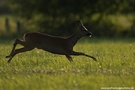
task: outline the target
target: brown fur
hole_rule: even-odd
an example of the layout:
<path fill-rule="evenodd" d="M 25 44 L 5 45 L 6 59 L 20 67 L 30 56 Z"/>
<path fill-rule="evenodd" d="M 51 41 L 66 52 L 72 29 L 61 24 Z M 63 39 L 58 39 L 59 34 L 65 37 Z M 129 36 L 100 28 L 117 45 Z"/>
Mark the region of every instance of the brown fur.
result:
<path fill-rule="evenodd" d="M 37 32 L 26 33 L 24 36 L 24 40 L 16 39 L 11 52 L 10 55 L 6 56 L 6 58 L 9 58 L 8 62 L 10 62 L 15 55 L 19 53 L 29 51 L 35 48 L 42 49 L 49 52 L 56 54 L 64 55 L 69 59 L 67 60 L 72 61 L 72 57 L 69 55 L 77 55 L 75 56 L 81 55 L 89 57 L 96 61 L 96 58 L 92 56 L 85 54 L 81 52 L 77 52 L 73 51 L 73 48 L 77 42 L 81 37 L 91 36 L 92 35 L 85 27 L 82 23 L 83 22 L 79 21 L 77 23 L 78 29 L 73 35 L 67 38 L 61 37 L 57 37 L 41 33 Z M 20 44 L 24 46 L 25 47 L 23 47 L 19 49 L 15 49 L 15 48 L 17 44 Z"/>

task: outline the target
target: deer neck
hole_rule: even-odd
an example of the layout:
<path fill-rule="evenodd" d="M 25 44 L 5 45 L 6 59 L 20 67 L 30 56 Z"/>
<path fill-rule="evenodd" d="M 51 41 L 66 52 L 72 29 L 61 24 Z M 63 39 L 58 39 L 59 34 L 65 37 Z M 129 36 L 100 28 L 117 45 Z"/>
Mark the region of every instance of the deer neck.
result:
<path fill-rule="evenodd" d="M 74 46 L 82 36 L 81 37 L 81 33 L 78 31 L 80 30 L 77 31 L 72 35 L 69 37 L 69 41 L 72 46 Z"/>

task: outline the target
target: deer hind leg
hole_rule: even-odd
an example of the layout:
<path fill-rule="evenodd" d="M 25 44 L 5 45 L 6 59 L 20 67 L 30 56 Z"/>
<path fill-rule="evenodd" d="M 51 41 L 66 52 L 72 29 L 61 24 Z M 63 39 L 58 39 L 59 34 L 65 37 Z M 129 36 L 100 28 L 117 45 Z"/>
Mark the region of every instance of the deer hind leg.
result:
<path fill-rule="evenodd" d="M 94 57 L 81 52 L 77 52 L 73 51 L 71 54 L 71 55 L 80 56 L 78 55 L 86 56 L 91 58 L 95 61 L 96 61 L 98 60 Z"/>
<path fill-rule="evenodd" d="M 15 49 L 17 44 L 21 44 L 21 45 L 25 46 L 25 41 L 24 41 L 17 39 L 16 38 L 14 45 L 13 43 L 13 47 L 11 53 L 7 56 L 6 57 L 6 58 L 10 58 L 11 54 L 13 53 Z"/>
<path fill-rule="evenodd" d="M 35 48 L 33 47 L 22 47 L 24 48 L 17 49 L 11 53 L 10 57 L 8 61 L 9 63 L 15 55 L 19 53 L 29 51 Z"/>

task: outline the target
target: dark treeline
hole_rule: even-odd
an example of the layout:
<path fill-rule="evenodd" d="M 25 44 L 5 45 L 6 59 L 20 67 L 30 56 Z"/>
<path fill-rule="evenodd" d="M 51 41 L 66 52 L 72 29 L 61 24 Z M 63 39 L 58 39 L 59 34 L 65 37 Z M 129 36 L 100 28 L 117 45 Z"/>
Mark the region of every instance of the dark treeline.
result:
<path fill-rule="evenodd" d="M 116 36 L 131 37 L 135 36 L 135 16 L 134 18 L 135 10 L 135 0 L 8 0 L 8 4 L 12 11 L 14 15 L 20 16 L 25 19 L 25 24 L 29 24 L 24 27 L 27 30 L 35 31 L 35 30 L 39 31 L 53 34 L 58 35 L 68 35 L 72 33 L 75 29 L 75 25 L 74 21 L 80 19 L 84 22 L 85 26 L 92 32 L 93 32 L 95 36 L 105 36 L 109 37 Z M 33 28 L 29 23 L 29 22 L 33 22 L 31 24 L 35 26 Z"/>

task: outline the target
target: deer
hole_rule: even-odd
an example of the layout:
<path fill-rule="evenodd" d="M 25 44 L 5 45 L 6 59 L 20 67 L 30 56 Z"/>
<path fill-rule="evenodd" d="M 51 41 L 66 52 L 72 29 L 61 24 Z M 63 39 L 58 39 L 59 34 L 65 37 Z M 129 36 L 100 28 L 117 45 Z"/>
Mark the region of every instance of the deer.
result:
<path fill-rule="evenodd" d="M 91 37 L 92 33 L 88 31 L 84 25 L 83 25 L 82 21 L 78 20 L 80 21 L 76 21 L 77 28 L 76 32 L 74 32 L 71 36 L 67 37 L 65 37 L 53 36 L 48 34 L 37 32 L 31 32 L 25 33 L 23 37 L 24 39 L 25 40 L 16 39 L 13 45 L 13 47 L 11 53 L 5 58 L 9 58 L 8 63 L 11 62 L 12 59 L 16 54 L 24 52 L 33 50 L 34 48 L 41 49 L 48 52 L 55 54 L 61 55 L 65 55 L 67 59 L 71 62 L 73 61 L 71 55 L 78 56 L 85 56 L 91 58 L 95 61 L 96 61 L 98 60 L 94 57 L 86 54 L 82 52 L 77 52 L 73 50 L 73 48 L 76 44 L 80 38 L 85 37 Z M 15 49 L 17 45 L 18 44 L 19 44 L 23 46 L 22 48 L 16 49 Z"/>

